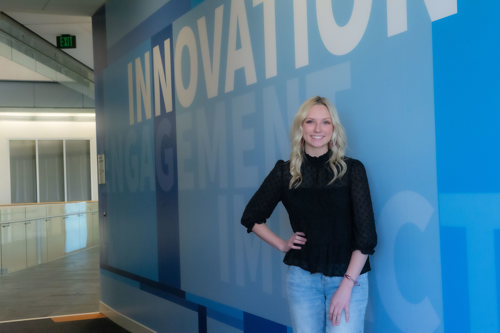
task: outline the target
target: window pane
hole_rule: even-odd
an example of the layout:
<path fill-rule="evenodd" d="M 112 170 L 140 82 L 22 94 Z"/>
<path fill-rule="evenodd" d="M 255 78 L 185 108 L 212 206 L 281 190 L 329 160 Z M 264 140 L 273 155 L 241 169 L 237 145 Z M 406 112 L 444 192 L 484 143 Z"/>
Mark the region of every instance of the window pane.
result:
<path fill-rule="evenodd" d="M 34 140 L 10 140 L 10 161 L 11 183 L 11 203 L 32 203 L 37 202 L 36 175 L 36 146 Z"/>
<path fill-rule="evenodd" d="M 57 202 L 65 200 L 64 193 L 64 171 L 63 148 L 63 140 L 38 140 L 38 147 L 39 169 L 40 202 Z"/>
<path fill-rule="evenodd" d="M 66 179 L 67 183 L 67 201 L 80 201 L 91 200 L 91 190 L 90 167 L 90 140 L 68 140 L 66 143 L 66 169 L 67 175 Z"/>

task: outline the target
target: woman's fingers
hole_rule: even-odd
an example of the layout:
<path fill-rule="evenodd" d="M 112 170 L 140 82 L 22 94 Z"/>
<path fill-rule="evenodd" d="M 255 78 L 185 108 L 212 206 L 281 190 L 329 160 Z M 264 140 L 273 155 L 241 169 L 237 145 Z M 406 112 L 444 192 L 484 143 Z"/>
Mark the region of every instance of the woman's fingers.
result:
<path fill-rule="evenodd" d="M 329 317 L 330 320 L 333 326 L 336 326 L 340 324 L 342 312 L 340 311 L 334 310 L 330 312 Z"/>
<path fill-rule="evenodd" d="M 294 241 L 297 243 L 301 244 L 305 244 L 306 243 L 306 239 L 304 234 L 302 233 L 295 233 L 295 237 Z"/>
<path fill-rule="evenodd" d="M 330 311 L 329 318 L 333 326 L 337 326 L 340 325 L 341 321 L 342 311 L 335 311 L 335 310 L 331 312 Z M 346 317 L 346 323 L 348 320 L 346 315 Z"/>
<path fill-rule="evenodd" d="M 306 241 L 305 234 L 302 232 L 296 232 L 294 235 L 294 245 L 303 245 L 305 244 L 307 240 Z"/>
<path fill-rule="evenodd" d="M 289 242 L 289 247 L 292 249 L 300 250 L 305 243 L 306 243 L 307 239 L 305 238 L 305 234 L 302 232 L 296 232 L 290 237 Z"/>

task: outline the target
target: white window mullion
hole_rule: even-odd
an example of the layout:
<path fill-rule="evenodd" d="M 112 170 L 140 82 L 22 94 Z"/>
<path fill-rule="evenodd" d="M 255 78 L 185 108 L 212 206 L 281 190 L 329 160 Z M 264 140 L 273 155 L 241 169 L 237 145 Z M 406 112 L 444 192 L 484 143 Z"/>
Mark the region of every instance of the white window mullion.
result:
<path fill-rule="evenodd" d="M 39 167 L 39 154 L 38 139 L 36 139 L 35 142 L 35 148 L 36 174 L 36 193 L 37 203 L 40 203 L 40 186 Z"/>
<path fill-rule="evenodd" d="M 67 165 L 66 160 L 67 162 L 66 155 L 66 140 L 63 140 L 63 156 L 64 174 L 64 178 L 63 176 L 64 182 L 64 199 L 66 203 L 68 200 L 68 196 L 67 177 Z"/>

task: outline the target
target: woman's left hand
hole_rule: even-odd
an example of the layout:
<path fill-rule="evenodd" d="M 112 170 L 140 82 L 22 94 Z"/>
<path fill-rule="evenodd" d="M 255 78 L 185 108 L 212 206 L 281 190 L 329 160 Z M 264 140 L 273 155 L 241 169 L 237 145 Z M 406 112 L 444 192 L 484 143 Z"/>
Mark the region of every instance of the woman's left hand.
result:
<path fill-rule="evenodd" d="M 345 312 L 345 321 L 348 322 L 349 320 L 349 307 L 352 293 L 353 283 L 350 281 L 344 278 L 336 292 L 334 294 L 331 300 L 329 310 L 329 319 L 334 327 L 340 325 L 341 320 L 342 312 Z"/>

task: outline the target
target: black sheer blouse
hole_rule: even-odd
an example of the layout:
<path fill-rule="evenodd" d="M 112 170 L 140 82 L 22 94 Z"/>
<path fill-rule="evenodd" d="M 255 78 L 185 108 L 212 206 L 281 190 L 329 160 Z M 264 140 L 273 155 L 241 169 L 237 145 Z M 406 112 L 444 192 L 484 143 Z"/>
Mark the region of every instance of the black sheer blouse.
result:
<path fill-rule="evenodd" d="M 347 269 L 353 250 L 359 250 L 365 254 L 372 254 L 377 242 L 372 205 L 367 177 L 364 166 L 360 161 L 346 157 L 347 171 L 343 177 L 328 185 L 334 175 L 328 164 L 329 153 L 318 157 L 305 156 L 301 169 L 302 177 L 302 184 L 297 189 L 289 189 L 290 174 L 289 169 L 289 162 L 278 161 L 275 166 L 246 206 L 241 221 L 250 233 L 255 223 L 265 223 L 280 200 L 287 210 L 293 232 L 305 232 L 307 243 L 299 250 L 289 250 L 283 260 L 285 264 L 298 266 L 312 273 L 322 273 L 328 276 L 343 276 Z M 369 272 L 370 266 L 368 259 L 361 273 Z"/>

